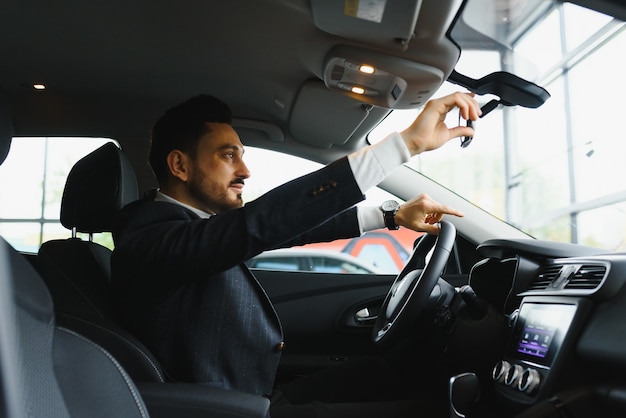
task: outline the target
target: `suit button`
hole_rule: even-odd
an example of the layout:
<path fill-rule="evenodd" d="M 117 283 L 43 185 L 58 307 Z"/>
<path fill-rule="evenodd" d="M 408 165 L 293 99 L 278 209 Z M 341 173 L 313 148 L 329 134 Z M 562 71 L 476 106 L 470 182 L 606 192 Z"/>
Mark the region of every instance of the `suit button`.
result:
<path fill-rule="evenodd" d="M 282 352 L 285 348 L 286 345 L 285 342 L 281 341 L 281 342 L 277 344 L 274 348 L 274 351 L 277 353 Z"/>

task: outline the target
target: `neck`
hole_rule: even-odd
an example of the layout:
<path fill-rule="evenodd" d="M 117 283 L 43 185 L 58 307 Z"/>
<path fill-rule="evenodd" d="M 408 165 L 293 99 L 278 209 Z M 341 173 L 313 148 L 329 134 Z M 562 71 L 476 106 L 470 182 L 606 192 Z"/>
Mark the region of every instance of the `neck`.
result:
<path fill-rule="evenodd" d="M 201 211 L 212 215 L 216 214 L 214 211 L 201 205 L 194 199 L 190 198 L 188 193 L 186 193 L 178 188 L 165 186 L 167 187 L 162 187 L 158 190 L 165 195 L 183 204 Z"/>

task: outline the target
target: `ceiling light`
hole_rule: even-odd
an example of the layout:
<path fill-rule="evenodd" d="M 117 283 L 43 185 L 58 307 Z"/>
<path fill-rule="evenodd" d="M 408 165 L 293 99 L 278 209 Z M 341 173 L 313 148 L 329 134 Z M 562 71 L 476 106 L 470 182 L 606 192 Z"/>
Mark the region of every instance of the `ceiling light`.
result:
<path fill-rule="evenodd" d="M 43 84 L 33 84 L 33 88 L 37 90 L 45 90 L 46 88 L 47 87 Z"/>
<path fill-rule="evenodd" d="M 357 94 L 361 95 L 365 94 L 365 89 L 361 87 L 357 86 L 353 86 L 351 89 L 351 92 Z"/>
<path fill-rule="evenodd" d="M 324 65 L 324 83 L 328 88 L 348 95 L 358 101 L 385 108 L 402 109 L 419 108 L 439 89 L 446 77 L 441 69 L 421 62 L 350 46 L 342 45 L 336 45 L 327 54 Z"/>

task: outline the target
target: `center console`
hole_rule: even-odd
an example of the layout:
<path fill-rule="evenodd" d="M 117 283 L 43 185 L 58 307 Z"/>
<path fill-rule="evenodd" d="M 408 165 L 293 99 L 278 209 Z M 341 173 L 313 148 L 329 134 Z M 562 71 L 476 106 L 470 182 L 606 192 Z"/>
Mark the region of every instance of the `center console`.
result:
<path fill-rule="evenodd" d="M 503 359 L 497 363 L 493 369 L 492 376 L 498 392 L 517 401 L 530 402 L 537 398 L 558 376 L 559 365 L 566 353 L 571 353 L 571 336 L 575 331 L 575 325 L 581 316 L 585 301 L 577 298 L 535 297 L 526 297 L 519 308 L 511 317 L 512 334 Z"/>

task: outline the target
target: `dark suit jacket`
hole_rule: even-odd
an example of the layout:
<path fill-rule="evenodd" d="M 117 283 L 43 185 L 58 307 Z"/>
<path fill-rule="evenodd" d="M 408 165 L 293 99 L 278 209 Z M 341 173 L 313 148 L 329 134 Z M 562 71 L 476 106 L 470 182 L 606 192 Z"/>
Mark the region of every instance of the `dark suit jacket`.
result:
<path fill-rule="evenodd" d="M 280 357 L 281 326 L 271 303 L 260 285 L 243 262 L 267 249 L 355 236 L 360 234 L 354 204 L 364 199 L 347 161 L 343 158 L 318 171 L 279 187 L 241 208 L 203 219 L 180 205 L 157 201 L 147 197 L 124 208 L 114 231 L 115 248 L 112 260 L 113 298 L 119 309 L 120 319 L 153 351 L 171 377 L 176 380 L 202 383 L 262 395 L 271 393 L 274 379 Z"/>

